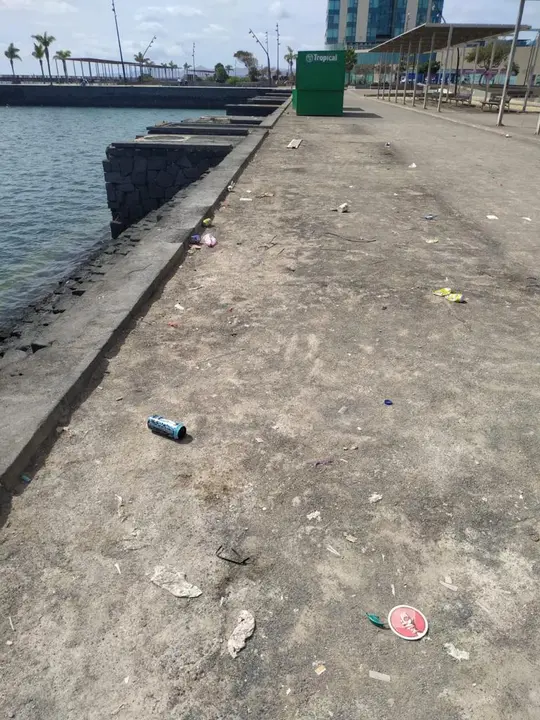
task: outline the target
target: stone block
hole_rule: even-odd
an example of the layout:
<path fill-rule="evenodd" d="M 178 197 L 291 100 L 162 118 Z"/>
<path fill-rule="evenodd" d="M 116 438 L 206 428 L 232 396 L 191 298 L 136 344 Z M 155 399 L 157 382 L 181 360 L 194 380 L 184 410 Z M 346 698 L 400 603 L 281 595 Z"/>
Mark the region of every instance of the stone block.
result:
<path fill-rule="evenodd" d="M 120 184 L 118 188 L 121 191 L 126 193 L 130 193 L 134 191 L 135 187 L 132 183 L 128 182 L 123 182 L 125 183 Z"/>
<path fill-rule="evenodd" d="M 189 169 L 184 169 L 184 174 L 187 180 L 192 181 L 198 180 L 201 174 L 201 173 L 198 168 L 193 168 Z"/>
<path fill-rule="evenodd" d="M 181 168 L 188 169 L 192 168 L 192 163 L 188 156 L 184 155 L 179 157 L 177 163 Z"/>
<path fill-rule="evenodd" d="M 204 158 L 199 161 L 197 168 L 201 174 L 207 171 L 210 167 L 210 162 L 206 159 Z"/>
<path fill-rule="evenodd" d="M 103 164 L 103 168 L 105 173 L 113 172 L 112 171 L 112 165 L 111 161 L 107 160 L 104 160 L 102 164 Z"/>
<path fill-rule="evenodd" d="M 167 200 L 171 199 L 175 196 L 178 191 L 178 189 L 174 187 L 170 187 L 166 189 L 165 190 L 165 194 L 164 196 Z"/>
<path fill-rule="evenodd" d="M 158 156 L 156 157 L 149 157 L 147 165 L 149 171 L 153 170 L 157 171 L 165 169 L 167 162 L 166 156 Z"/>
<path fill-rule="evenodd" d="M 106 172 L 105 175 L 105 182 L 108 183 L 112 183 L 117 184 L 122 183 L 123 179 L 120 173 L 116 172 Z"/>
<path fill-rule="evenodd" d="M 179 187 L 184 185 L 186 181 L 186 177 L 183 171 L 181 169 L 177 174 L 176 176 L 175 183 L 174 182 L 175 187 Z"/>
<path fill-rule="evenodd" d="M 145 212 L 147 213 L 151 211 L 156 209 L 159 205 L 159 203 L 157 199 L 152 198 L 148 198 L 143 201 L 142 206 L 143 207 Z"/>
<path fill-rule="evenodd" d="M 147 181 L 148 185 L 152 185 L 155 184 L 159 172 L 155 170 L 149 170 L 147 173 Z"/>
<path fill-rule="evenodd" d="M 133 166 L 133 173 L 146 173 L 147 167 L 147 160 L 144 156 L 140 155 L 136 155 L 134 159 Z"/>
<path fill-rule="evenodd" d="M 156 184 L 163 188 L 168 188 L 172 186 L 176 177 L 164 170 L 159 172 L 159 173 L 156 179 Z"/>
<path fill-rule="evenodd" d="M 138 186 L 142 186 L 146 185 L 147 179 L 147 177 L 146 172 L 133 172 L 131 176 L 131 181 L 134 185 Z"/>
<path fill-rule="evenodd" d="M 153 185 L 149 187 L 149 197 L 155 199 L 162 199 L 164 196 L 164 192 L 165 192 L 163 188 L 157 185 Z"/>
<path fill-rule="evenodd" d="M 133 157 L 127 156 L 120 159 L 119 163 L 120 167 L 120 172 L 124 177 L 130 175 L 133 171 Z"/>
<path fill-rule="evenodd" d="M 116 200 L 116 192 L 115 187 L 112 183 L 107 183 L 106 186 L 107 197 L 108 201 L 112 201 Z"/>

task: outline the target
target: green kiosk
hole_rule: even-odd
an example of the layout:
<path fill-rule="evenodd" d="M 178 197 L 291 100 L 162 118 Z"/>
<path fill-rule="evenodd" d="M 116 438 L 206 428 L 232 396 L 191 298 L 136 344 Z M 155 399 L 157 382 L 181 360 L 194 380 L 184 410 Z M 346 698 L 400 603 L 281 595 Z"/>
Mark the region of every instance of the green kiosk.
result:
<path fill-rule="evenodd" d="M 296 87 L 293 91 L 293 106 L 298 115 L 305 116 L 313 115 L 324 116 L 341 116 L 343 112 L 344 89 L 345 83 L 345 51 L 300 51 L 297 58 L 296 69 Z"/>

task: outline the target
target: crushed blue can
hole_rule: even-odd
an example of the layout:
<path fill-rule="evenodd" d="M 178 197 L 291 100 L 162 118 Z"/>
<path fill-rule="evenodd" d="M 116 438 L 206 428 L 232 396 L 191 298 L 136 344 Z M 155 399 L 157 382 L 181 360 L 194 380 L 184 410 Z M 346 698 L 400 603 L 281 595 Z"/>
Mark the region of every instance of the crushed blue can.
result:
<path fill-rule="evenodd" d="M 186 436 L 187 430 L 184 424 L 175 421 L 169 420 L 162 416 L 156 414 L 148 417 L 147 424 L 148 428 L 154 433 L 167 437 L 176 441 L 180 441 Z"/>

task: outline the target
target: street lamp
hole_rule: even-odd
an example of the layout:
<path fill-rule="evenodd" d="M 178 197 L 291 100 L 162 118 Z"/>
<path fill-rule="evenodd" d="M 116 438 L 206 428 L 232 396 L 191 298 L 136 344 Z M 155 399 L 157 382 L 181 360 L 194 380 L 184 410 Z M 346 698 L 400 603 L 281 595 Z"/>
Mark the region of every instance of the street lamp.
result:
<path fill-rule="evenodd" d="M 279 68 L 280 56 L 280 40 L 279 25 L 280 24 L 276 23 L 277 48 L 277 81 L 279 84 L 280 72 Z"/>
<path fill-rule="evenodd" d="M 116 10 L 115 5 L 115 0 L 112 0 L 112 10 L 114 15 L 117 35 L 118 42 L 121 62 L 124 81 L 124 83 L 127 83 L 125 66 L 124 62 L 122 49 L 120 36 L 118 23 Z"/>
<path fill-rule="evenodd" d="M 269 86 L 273 85 L 272 84 L 271 75 L 271 69 L 270 58 L 268 48 L 268 32 L 266 32 L 266 40 L 267 48 L 262 44 L 259 39 L 251 29 L 249 29 L 249 33 L 261 47 L 266 55 L 267 59 L 268 78 Z"/>
<path fill-rule="evenodd" d="M 148 46 L 143 54 L 143 60 L 145 59 L 146 55 L 150 49 L 154 42 L 157 38 L 156 36 L 153 36 Z"/>

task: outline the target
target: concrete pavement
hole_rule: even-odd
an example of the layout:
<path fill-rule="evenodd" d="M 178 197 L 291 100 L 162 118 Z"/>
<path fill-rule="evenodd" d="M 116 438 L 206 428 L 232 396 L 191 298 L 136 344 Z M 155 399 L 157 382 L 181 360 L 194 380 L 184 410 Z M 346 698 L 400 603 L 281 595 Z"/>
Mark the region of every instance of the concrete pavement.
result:
<path fill-rule="evenodd" d="M 296 118 L 290 111 L 280 120 L 215 218 L 217 248 L 194 250 L 115 353 L 21 496 L 6 504 L 0 538 L 1 668 L 0 709 L 6 717 L 79 719 L 220 718 L 411 720 L 531 720 L 540 717 L 538 674 L 538 582 L 540 541 L 537 426 L 538 392 L 539 212 L 534 182 L 540 155 L 527 144 L 462 126 L 443 123 L 348 92 L 344 118 Z M 402 601 L 423 610 L 431 624 L 428 637 L 409 643 L 367 622 L 364 612 L 382 615 Z M 203 591 L 200 598 L 178 599 L 149 582 L 156 565 L 174 566 Z M 149 433 L 144 420 L 153 412 L 186 422 L 193 441 L 179 445 Z M 236 661 L 227 654 L 226 641 L 244 608 L 254 613 L 258 628 Z M 233 565 L 215 557 L 220 545 L 252 558 L 247 565 Z M 431 292 L 446 285 L 465 293 L 467 304 L 451 304 Z M 304 138 L 299 150 L 285 149 L 291 138 Z M 350 203 L 350 214 L 332 212 L 342 202 Z M 369 670 L 389 675 L 389 682 L 370 678 Z"/>

